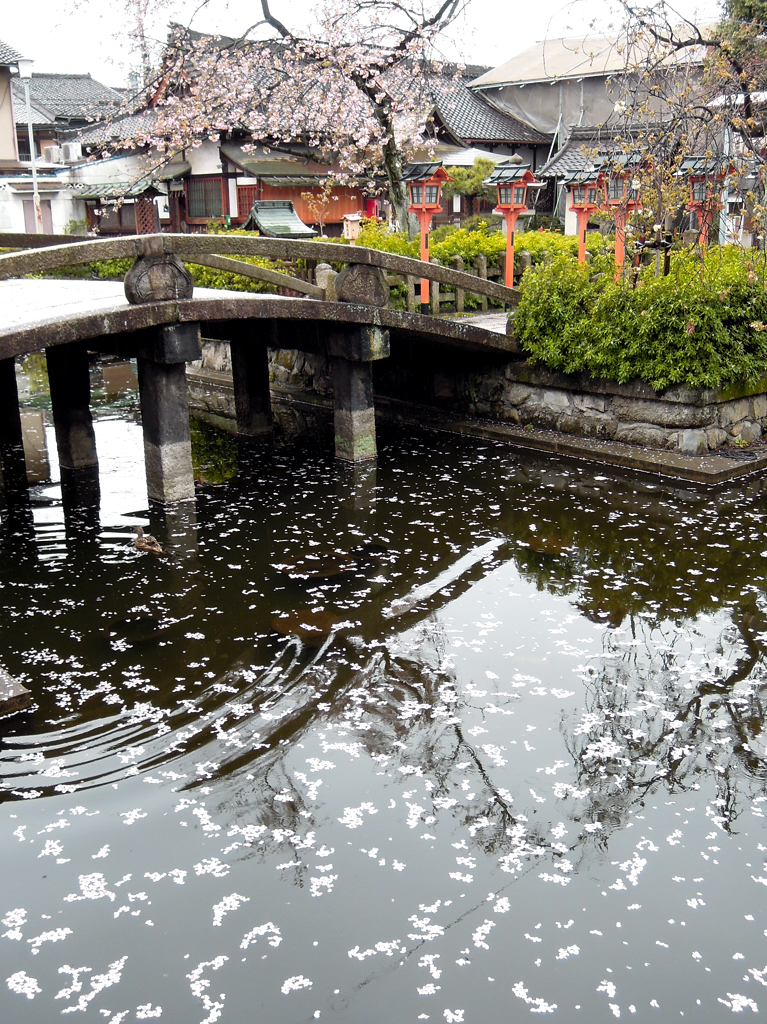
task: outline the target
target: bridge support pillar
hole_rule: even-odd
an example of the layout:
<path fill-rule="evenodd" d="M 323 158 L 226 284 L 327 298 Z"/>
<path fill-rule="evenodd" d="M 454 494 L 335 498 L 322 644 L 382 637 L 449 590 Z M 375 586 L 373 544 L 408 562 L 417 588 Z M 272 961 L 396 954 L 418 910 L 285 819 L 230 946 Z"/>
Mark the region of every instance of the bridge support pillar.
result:
<path fill-rule="evenodd" d="M 82 342 L 47 348 L 46 355 L 50 393 L 61 476 L 62 498 L 66 510 L 81 506 L 98 507 L 100 498 L 98 458 L 90 406 L 90 383 L 88 349 Z"/>
<path fill-rule="evenodd" d="M 15 372 L 15 359 L 9 358 L 0 360 L 0 481 L 3 490 L 9 493 L 26 489 L 27 481 L 22 429 Z"/>
<path fill-rule="evenodd" d="M 199 324 L 182 323 L 159 328 L 156 336 L 139 346 L 138 373 L 148 495 L 150 499 L 163 503 L 179 501 L 194 497 L 194 476 L 192 463 L 185 361 L 199 358 Z"/>
<path fill-rule="evenodd" d="M 266 345 L 243 340 L 231 340 L 230 345 L 237 428 L 238 434 L 245 436 L 254 436 L 270 433 L 272 429 L 272 417 L 269 381 L 268 351 Z"/>
<path fill-rule="evenodd" d="M 356 362 L 334 355 L 331 359 L 331 367 L 334 395 L 335 455 L 344 461 L 357 462 L 375 458 L 377 453 L 372 366 L 371 362 Z"/>
<path fill-rule="evenodd" d="M 328 333 L 327 348 L 330 358 L 334 397 L 335 451 L 337 457 L 349 462 L 358 462 L 375 458 L 377 454 L 372 362 L 390 356 L 390 339 L 388 330 L 374 325 L 344 325 L 338 324 Z M 347 287 L 357 280 L 352 277 L 347 283 Z"/>

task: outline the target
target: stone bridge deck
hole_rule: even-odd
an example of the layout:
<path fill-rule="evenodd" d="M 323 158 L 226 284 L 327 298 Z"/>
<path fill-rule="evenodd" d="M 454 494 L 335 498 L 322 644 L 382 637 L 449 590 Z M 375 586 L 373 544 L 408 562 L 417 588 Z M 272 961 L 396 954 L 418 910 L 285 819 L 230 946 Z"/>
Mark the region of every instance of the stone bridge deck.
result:
<path fill-rule="evenodd" d="M 203 289 L 195 289 L 194 298 L 133 305 L 127 301 L 122 282 L 112 281 L 15 279 L 0 282 L 0 360 L 62 344 L 127 334 L 162 325 L 187 322 L 208 323 L 248 320 L 282 321 L 302 326 L 292 333 L 290 348 L 302 348 L 306 344 L 308 324 L 368 324 L 390 330 L 394 335 L 437 342 L 469 351 L 515 353 L 515 341 L 506 335 L 506 314 L 486 314 L 462 318 L 437 318 L 355 303 L 342 303 L 258 293 Z"/>

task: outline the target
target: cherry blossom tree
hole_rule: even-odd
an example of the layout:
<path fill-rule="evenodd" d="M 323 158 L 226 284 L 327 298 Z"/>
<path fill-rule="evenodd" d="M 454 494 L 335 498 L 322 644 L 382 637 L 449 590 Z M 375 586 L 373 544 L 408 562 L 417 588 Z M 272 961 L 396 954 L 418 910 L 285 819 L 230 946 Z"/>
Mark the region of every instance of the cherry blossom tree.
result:
<path fill-rule="evenodd" d="M 439 55 L 440 37 L 471 0 L 335 0 L 316 9 L 312 31 L 301 33 L 289 29 L 270 9 L 269 0 L 260 0 L 261 19 L 236 40 L 205 36 L 174 24 L 159 68 L 143 97 L 157 113 L 151 128 L 137 134 L 133 144 L 148 146 L 165 158 L 226 132 L 244 132 L 252 142 L 300 151 L 335 167 L 336 180 L 367 178 L 368 186 L 381 188 L 385 181 L 400 228 L 407 225 L 407 191 L 402 179 L 404 161 L 428 145 L 429 116 L 434 104 L 430 79 L 449 73 Z M 129 0 L 136 24 L 145 25 L 153 4 L 164 0 Z M 250 38 L 257 30 L 268 35 L 263 40 Z"/>
<path fill-rule="evenodd" d="M 648 156 L 641 174 L 644 194 L 654 200 L 645 206 L 650 219 L 659 222 L 672 215 L 686 200 L 678 172 L 687 156 L 704 156 L 714 176 L 727 168 L 749 173 L 748 203 L 754 217 L 767 225 L 765 124 L 767 113 L 767 4 L 762 0 L 723 0 L 721 18 L 715 22 L 699 23 L 682 15 L 672 2 L 662 0 L 649 4 L 620 0 L 624 25 L 617 46 L 623 57 L 623 68 L 611 81 L 616 111 L 604 135 L 623 140 L 625 151 L 639 149 Z"/>

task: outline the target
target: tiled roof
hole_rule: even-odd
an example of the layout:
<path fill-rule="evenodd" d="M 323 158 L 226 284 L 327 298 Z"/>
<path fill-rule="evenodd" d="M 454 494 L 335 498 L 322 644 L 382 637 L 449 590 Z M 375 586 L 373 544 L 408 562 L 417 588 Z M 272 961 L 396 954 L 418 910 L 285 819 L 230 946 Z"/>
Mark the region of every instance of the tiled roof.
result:
<path fill-rule="evenodd" d="M 604 150 L 606 141 L 595 138 L 586 139 L 582 138 L 571 138 L 566 143 L 536 175 L 540 178 L 562 177 L 573 172 L 591 169 L 594 164 L 594 155 L 597 150 Z"/>
<path fill-rule="evenodd" d="M 480 142 L 517 144 L 521 143 L 544 144 L 550 142 L 550 138 L 509 114 L 502 112 L 492 105 L 482 96 L 471 91 L 464 80 L 454 78 L 434 79 L 432 86 L 434 93 L 436 110 L 446 129 L 458 140 L 469 143 Z"/>
<path fill-rule="evenodd" d="M 73 140 L 81 141 L 84 146 L 92 146 L 105 145 L 111 142 L 118 142 L 151 134 L 157 115 L 152 110 L 141 113 L 129 115 L 110 121 L 106 121 L 85 127 L 79 132 L 70 132 L 69 137 Z"/>
<path fill-rule="evenodd" d="M 0 40 L 0 66 L 4 66 L 15 65 L 22 56 L 20 53 L 7 44 Z"/>
<path fill-rule="evenodd" d="M 54 74 L 42 73 L 32 75 L 30 82 L 30 91 L 33 108 L 48 115 L 51 121 L 86 124 L 90 121 L 119 111 L 124 99 L 119 92 L 93 79 L 87 74 Z M 24 107 L 24 89 L 22 83 L 15 79 L 13 83 L 15 107 L 17 111 Z"/>
<path fill-rule="evenodd" d="M 27 105 L 23 86 L 14 79 L 13 84 L 13 103 L 14 115 L 16 124 L 26 126 L 29 120 Z M 54 118 L 47 111 L 40 109 L 31 98 L 32 122 L 33 126 L 41 126 L 55 124 Z"/>
<path fill-rule="evenodd" d="M 145 180 L 137 183 L 123 182 L 114 182 L 98 184 L 76 183 L 70 186 L 77 197 L 83 199 L 100 199 L 117 200 L 123 198 L 131 198 L 139 196 L 149 191 L 153 194 L 163 194 L 162 189 L 158 189 L 154 182 Z"/>

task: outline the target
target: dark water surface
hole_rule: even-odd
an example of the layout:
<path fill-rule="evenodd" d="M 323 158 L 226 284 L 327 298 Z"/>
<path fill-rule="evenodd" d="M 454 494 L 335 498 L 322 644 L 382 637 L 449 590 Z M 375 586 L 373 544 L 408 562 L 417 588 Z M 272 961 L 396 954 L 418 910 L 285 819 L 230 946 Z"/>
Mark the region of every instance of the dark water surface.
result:
<path fill-rule="evenodd" d="M 715 494 L 675 489 L 549 459 L 526 459 L 503 445 L 384 426 L 377 468 L 345 469 L 332 460 L 330 423 L 291 418 L 273 445 L 256 446 L 229 481 L 236 454 L 231 439 L 203 427 L 195 434 L 200 477 L 216 481 L 167 518 L 147 513 L 140 431 L 132 401 L 104 402 L 96 422 L 103 486 L 100 530 L 64 519 L 57 484 L 36 486 L 28 516 L 5 517 L 0 535 L 0 658 L 35 694 L 35 710 L 0 725 L 1 1021 L 40 1024 L 77 1011 L 90 1020 L 293 1024 L 297 1022 L 494 1024 L 541 1014 L 567 1021 L 717 1021 L 767 1009 L 765 654 L 767 639 L 765 500 L 757 483 Z M 171 552 L 165 560 L 135 551 L 130 529 L 147 526 Z"/>

